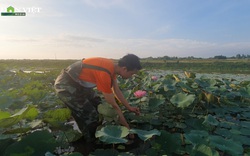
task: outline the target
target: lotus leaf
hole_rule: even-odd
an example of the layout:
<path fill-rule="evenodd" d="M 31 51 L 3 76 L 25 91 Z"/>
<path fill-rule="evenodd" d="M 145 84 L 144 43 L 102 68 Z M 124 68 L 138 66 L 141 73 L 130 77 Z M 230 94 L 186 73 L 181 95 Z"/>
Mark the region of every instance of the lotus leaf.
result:
<path fill-rule="evenodd" d="M 250 121 L 241 121 L 240 123 L 242 127 L 249 129 L 250 129 Z"/>
<path fill-rule="evenodd" d="M 26 136 L 19 141 L 9 146 L 8 147 L 5 152 L 5 155 L 43 155 L 48 151 L 53 152 L 54 148 L 60 145 L 57 143 L 52 133 L 50 133 L 47 131 L 37 131 L 33 133 Z"/>
<path fill-rule="evenodd" d="M 238 142 L 242 143 L 244 145 L 250 146 L 249 136 L 248 138 L 248 136 L 236 135 L 232 135 L 230 138 L 235 141 Z"/>
<path fill-rule="evenodd" d="M 188 126 L 184 123 L 177 122 L 175 126 L 175 127 L 179 128 L 184 129 Z"/>
<path fill-rule="evenodd" d="M 176 106 L 181 108 L 185 108 L 192 104 L 195 99 L 195 95 L 192 94 L 188 95 L 183 93 L 180 93 L 176 94 L 170 99 L 171 103 L 175 104 Z"/>
<path fill-rule="evenodd" d="M 11 106 L 15 101 L 14 99 L 8 96 L 1 95 L 3 94 L 1 92 L 0 100 L 1 106 L 0 104 L 0 109 L 4 110 L 5 109 Z"/>
<path fill-rule="evenodd" d="M 188 120 L 187 118 L 185 122 L 187 126 L 192 128 L 192 129 L 207 130 L 207 129 L 203 123 L 202 125 L 203 120 L 201 119 L 193 118 L 189 118 Z"/>
<path fill-rule="evenodd" d="M 5 128 L 10 127 L 16 124 L 20 121 L 24 119 L 34 119 L 38 114 L 38 110 L 33 106 L 29 105 L 29 106 L 22 109 L 13 115 L 6 118 L 4 118 L 0 119 L 0 127 L 4 127 Z"/>
<path fill-rule="evenodd" d="M 8 112 L 5 112 L 0 110 L 0 120 L 4 118 L 10 117 L 12 115 Z"/>
<path fill-rule="evenodd" d="M 117 121 L 118 117 L 118 116 L 116 112 L 110 104 L 105 103 L 103 104 L 98 105 L 98 111 L 102 116 L 103 114 L 103 116 L 106 121 Z"/>
<path fill-rule="evenodd" d="M 11 138 L 3 139 L 1 138 L 1 134 L 0 137 L 0 152 L 3 156 L 3 154 L 8 146 L 9 146 L 14 143 L 15 143 L 15 140 Z"/>
<path fill-rule="evenodd" d="M 155 125 L 161 125 L 162 123 L 162 121 L 157 118 L 153 118 L 150 120 L 150 124 Z"/>
<path fill-rule="evenodd" d="M 93 152 L 89 154 L 91 155 L 88 156 L 116 156 L 120 153 L 116 150 L 112 149 L 105 149 L 107 150 L 102 149 L 98 149 Z"/>
<path fill-rule="evenodd" d="M 204 156 L 219 156 L 219 152 L 214 150 L 210 147 L 206 145 L 202 144 L 195 147 L 195 155 Z"/>
<path fill-rule="evenodd" d="M 202 131 L 194 130 L 189 133 L 184 134 L 184 136 L 186 139 L 188 141 L 194 145 L 195 146 L 199 144 L 207 144 L 208 140 L 206 138 L 208 137 L 208 133 L 206 131 Z"/>
<path fill-rule="evenodd" d="M 65 121 L 70 118 L 71 114 L 71 111 L 67 108 L 58 108 L 60 109 L 51 110 L 46 112 L 44 116 L 45 119 L 49 119 L 51 121 Z"/>
<path fill-rule="evenodd" d="M 194 93 L 195 92 L 193 88 L 192 88 L 186 84 L 182 82 L 179 82 L 177 83 L 179 87 L 180 86 L 184 92 L 190 93 Z"/>
<path fill-rule="evenodd" d="M 155 129 L 149 131 L 137 129 L 130 129 L 129 133 L 130 131 L 130 133 L 134 133 L 138 135 L 140 139 L 143 139 L 141 140 L 145 141 L 149 139 L 153 136 L 156 135 L 160 136 L 161 134 L 161 132 Z"/>
<path fill-rule="evenodd" d="M 214 133 L 226 138 L 229 138 L 233 135 L 227 130 L 229 129 L 221 128 L 216 128 L 216 131 L 215 129 Z"/>
<path fill-rule="evenodd" d="M 210 86 L 215 86 L 217 84 L 217 80 L 215 79 L 206 79 L 206 81 L 209 85 Z"/>
<path fill-rule="evenodd" d="M 211 135 L 208 137 L 210 142 L 210 146 L 217 148 L 220 150 L 232 155 L 241 155 L 243 152 L 243 148 L 241 143 L 233 140 L 229 139 L 228 140 L 223 138 L 220 136 L 215 136 Z"/>
<path fill-rule="evenodd" d="M 42 120 L 36 120 L 29 123 L 29 124 L 31 128 L 34 128 L 42 124 Z"/>
<path fill-rule="evenodd" d="M 209 83 L 206 82 L 201 79 L 196 79 L 194 80 L 200 87 L 205 88 L 209 86 L 210 86 Z"/>
<path fill-rule="evenodd" d="M 5 128 L 11 127 L 12 126 L 18 123 L 21 119 L 17 117 L 19 116 L 13 116 L 15 117 L 10 117 L 1 119 L 0 122 L 0 127 Z"/>
<path fill-rule="evenodd" d="M 242 135 L 249 136 L 250 138 L 250 128 L 246 129 L 248 128 L 241 128 L 240 130 L 242 134 Z"/>
<path fill-rule="evenodd" d="M 154 147 L 152 148 L 157 148 L 161 150 L 161 155 L 173 155 L 173 152 L 175 152 L 181 149 L 181 143 L 182 143 L 181 139 L 180 134 L 176 133 L 173 134 L 168 132 L 164 130 L 161 130 L 163 131 L 159 131 L 161 132 L 161 136 L 160 137 L 156 137 L 155 142 L 152 146 Z"/>
<path fill-rule="evenodd" d="M 161 82 L 160 84 L 157 84 L 153 86 L 153 90 L 156 91 L 158 91 L 162 86 Z"/>
<path fill-rule="evenodd" d="M 205 115 L 205 119 L 203 123 L 203 124 L 207 124 L 215 126 L 219 125 L 219 122 L 214 118 L 216 117 L 214 117 L 210 114 L 206 116 Z"/>
<path fill-rule="evenodd" d="M 107 126 L 100 129 L 102 130 L 96 131 L 95 136 L 101 140 L 102 141 L 110 144 L 125 143 L 129 140 L 123 138 L 125 137 L 129 134 L 129 130 L 125 127 L 123 126 L 119 126 L 109 125 Z"/>
<path fill-rule="evenodd" d="M 179 75 L 174 75 L 173 73 L 173 76 L 176 81 L 176 82 L 180 82 L 181 81 L 179 77 L 177 76 Z"/>
<path fill-rule="evenodd" d="M 140 100 L 140 102 L 144 102 L 148 100 L 148 98 L 146 97 L 142 97 Z"/>
<path fill-rule="evenodd" d="M 246 118 L 250 118 L 250 112 L 242 112 L 242 114 L 241 115 Z"/>
<path fill-rule="evenodd" d="M 153 108 L 159 107 L 161 105 L 165 102 L 165 99 L 161 98 L 162 99 L 156 98 L 153 98 L 149 99 L 149 107 L 150 109 Z"/>
<path fill-rule="evenodd" d="M 27 128 L 19 128 L 7 130 L 4 132 L 2 133 L 5 134 L 11 134 L 24 133 L 28 132 L 28 131 L 32 129 L 29 127 Z"/>
<path fill-rule="evenodd" d="M 185 71 L 184 74 L 185 74 L 187 78 L 195 78 L 196 77 L 195 73 L 191 72 L 189 72 Z"/>

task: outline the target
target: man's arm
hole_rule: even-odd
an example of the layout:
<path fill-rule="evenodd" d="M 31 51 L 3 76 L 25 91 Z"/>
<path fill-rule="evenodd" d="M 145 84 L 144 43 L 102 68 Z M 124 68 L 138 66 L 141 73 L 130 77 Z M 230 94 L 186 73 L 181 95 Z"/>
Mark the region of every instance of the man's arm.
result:
<path fill-rule="evenodd" d="M 135 107 L 131 107 L 130 105 L 123 95 L 118 85 L 117 81 L 114 81 L 113 84 L 113 91 L 116 97 L 128 110 L 137 114 L 138 116 L 140 113 L 139 108 Z"/>
<path fill-rule="evenodd" d="M 107 94 L 109 93 L 103 93 L 105 99 L 108 103 L 112 105 L 112 106 L 116 111 L 119 117 L 120 122 L 121 124 L 129 129 L 130 129 L 129 125 L 126 120 L 120 108 L 117 103 L 116 104 L 115 98 L 113 93 Z"/>

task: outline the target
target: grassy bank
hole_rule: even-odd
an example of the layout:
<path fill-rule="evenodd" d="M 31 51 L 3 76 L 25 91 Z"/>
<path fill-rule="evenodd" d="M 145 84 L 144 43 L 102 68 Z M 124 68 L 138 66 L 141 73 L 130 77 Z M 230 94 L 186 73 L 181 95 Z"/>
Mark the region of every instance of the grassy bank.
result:
<path fill-rule="evenodd" d="M 197 72 L 206 73 L 216 72 L 217 73 L 222 73 L 243 74 L 250 74 L 250 60 L 248 59 L 227 59 L 223 60 L 215 59 L 196 59 L 188 60 L 190 59 L 168 60 L 150 60 L 142 59 L 141 61 L 144 69 L 152 69 L 173 70 L 177 70 Z M 76 61 L 77 60 L 0 60 L 0 70 L 10 69 L 13 70 L 49 70 L 60 70 L 66 67 L 72 63 Z"/>
<path fill-rule="evenodd" d="M 231 60 L 227 60 L 207 59 L 198 59 L 196 60 L 142 60 L 142 64 L 144 68 L 149 69 L 153 69 L 158 68 L 156 69 L 171 70 L 178 70 L 189 71 L 205 73 L 215 72 L 218 73 L 222 73 L 243 74 L 250 74 L 250 61 L 249 59 L 243 60 L 236 60 L 238 59 Z"/>

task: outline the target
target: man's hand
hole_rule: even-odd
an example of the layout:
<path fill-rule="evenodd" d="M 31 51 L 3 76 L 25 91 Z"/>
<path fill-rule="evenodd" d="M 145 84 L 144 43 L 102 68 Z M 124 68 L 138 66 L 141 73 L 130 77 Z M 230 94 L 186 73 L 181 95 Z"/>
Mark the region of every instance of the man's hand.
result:
<path fill-rule="evenodd" d="M 140 115 L 140 112 L 139 108 L 135 107 L 129 107 L 129 111 L 136 113 L 136 115 Z"/>

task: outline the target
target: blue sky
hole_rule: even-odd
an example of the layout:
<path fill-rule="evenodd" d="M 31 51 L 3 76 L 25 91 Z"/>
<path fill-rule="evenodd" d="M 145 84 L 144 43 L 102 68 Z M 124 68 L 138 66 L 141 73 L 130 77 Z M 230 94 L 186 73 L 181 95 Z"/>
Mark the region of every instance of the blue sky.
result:
<path fill-rule="evenodd" d="M 69 0 L 39 0 L 0 0 L 0 12 L 6 12 L 6 7 L 13 6 L 17 11 L 25 11 L 27 16 L 19 17 L 12 17 L 0 16 L 0 59 L 78 59 L 95 56 L 114 58 L 119 58 L 128 53 L 133 53 L 142 58 L 147 57 L 175 56 L 180 57 L 185 57 L 190 56 L 208 58 L 216 55 L 233 56 L 240 54 L 250 55 L 250 0 Z"/>

